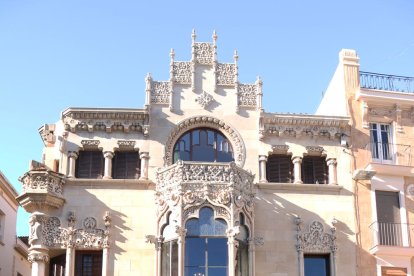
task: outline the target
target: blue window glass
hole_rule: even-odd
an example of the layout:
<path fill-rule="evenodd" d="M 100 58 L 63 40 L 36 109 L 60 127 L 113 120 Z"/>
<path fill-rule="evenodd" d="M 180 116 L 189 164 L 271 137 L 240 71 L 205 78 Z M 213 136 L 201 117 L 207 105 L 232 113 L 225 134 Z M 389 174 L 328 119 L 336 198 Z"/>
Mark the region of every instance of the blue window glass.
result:
<path fill-rule="evenodd" d="M 223 162 L 229 162 L 234 161 L 233 152 L 231 145 L 225 136 L 216 130 L 207 128 L 203 128 L 199 129 L 193 129 L 183 134 L 177 141 L 174 147 L 173 162 L 180 160 L 186 161 Z"/>
<path fill-rule="evenodd" d="M 321 255 L 305 254 L 304 257 L 304 264 L 305 276 L 330 276 L 330 261 L 329 254 L 325 255 Z"/>
<path fill-rule="evenodd" d="M 225 232 L 227 227 L 227 225 L 225 221 L 221 219 L 214 219 L 214 214 L 212 208 L 205 207 L 199 210 L 199 219 L 191 219 L 187 221 L 186 226 L 187 232 L 187 236 L 225 236 Z"/>

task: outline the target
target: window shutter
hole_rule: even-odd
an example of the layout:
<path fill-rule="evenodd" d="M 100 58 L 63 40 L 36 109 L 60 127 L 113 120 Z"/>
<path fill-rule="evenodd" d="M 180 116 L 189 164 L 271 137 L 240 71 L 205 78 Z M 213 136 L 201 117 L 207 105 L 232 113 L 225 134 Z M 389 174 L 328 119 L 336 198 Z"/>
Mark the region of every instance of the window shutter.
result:
<path fill-rule="evenodd" d="M 139 178 L 140 174 L 140 161 L 138 152 L 132 151 L 134 152 L 116 152 L 113 161 L 113 179 L 135 179 Z"/>
<path fill-rule="evenodd" d="M 102 178 L 103 174 L 104 164 L 104 159 L 103 155 L 101 151 L 80 151 L 76 163 L 76 178 L 89 178 L 91 179 L 96 178 Z"/>
<path fill-rule="evenodd" d="M 292 162 L 290 156 L 286 155 L 270 155 L 268 158 L 266 165 L 266 173 L 267 181 L 271 182 L 282 183 L 291 183 L 292 181 Z"/>
<path fill-rule="evenodd" d="M 328 175 L 327 173 L 328 171 L 325 158 L 320 156 L 305 156 L 302 161 L 302 174 L 303 182 L 307 184 L 313 184 L 317 183 L 322 184 L 326 184 L 328 179 Z"/>

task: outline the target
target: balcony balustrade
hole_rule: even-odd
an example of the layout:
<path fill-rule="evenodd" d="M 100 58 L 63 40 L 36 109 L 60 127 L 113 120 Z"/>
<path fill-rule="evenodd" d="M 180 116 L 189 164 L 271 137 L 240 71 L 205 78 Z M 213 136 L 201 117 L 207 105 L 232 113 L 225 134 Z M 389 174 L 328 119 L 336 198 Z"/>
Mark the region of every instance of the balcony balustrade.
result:
<path fill-rule="evenodd" d="M 414 77 L 409 77 L 390 75 L 380 74 L 376 73 L 364 72 L 360 71 L 360 87 L 362 88 L 379 90 L 400 92 L 407 93 L 414 93 Z"/>
<path fill-rule="evenodd" d="M 414 253 L 414 247 L 412 243 L 413 239 L 412 238 L 414 234 L 414 225 L 405 223 L 379 222 L 373 222 L 369 227 L 372 233 L 373 237 L 373 242 L 371 247 L 370 252 L 375 255 L 383 255 L 406 256 L 412 256 Z"/>

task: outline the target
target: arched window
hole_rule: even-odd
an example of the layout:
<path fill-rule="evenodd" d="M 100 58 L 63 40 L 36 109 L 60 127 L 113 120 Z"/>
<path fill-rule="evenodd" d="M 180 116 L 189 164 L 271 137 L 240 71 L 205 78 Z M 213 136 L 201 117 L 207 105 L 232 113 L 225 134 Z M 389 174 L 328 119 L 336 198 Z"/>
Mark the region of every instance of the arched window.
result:
<path fill-rule="evenodd" d="M 200 128 L 191 130 L 183 134 L 177 141 L 174 147 L 174 157 L 173 162 L 180 160 L 186 161 L 225 162 L 229 162 L 234 161 L 233 152 L 231 145 L 225 136 L 217 130 L 206 128 Z"/>
<path fill-rule="evenodd" d="M 226 233 L 227 225 L 225 221 L 221 219 L 214 219 L 214 214 L 212 208 L 205 207 L 199 210 L 199 219 L 189 219 L 186 224 L 187 234 L 185 245 L 185 276 L 202 275 L 207 275 L 224 276 L 228 275 L 228 249 Z"/>

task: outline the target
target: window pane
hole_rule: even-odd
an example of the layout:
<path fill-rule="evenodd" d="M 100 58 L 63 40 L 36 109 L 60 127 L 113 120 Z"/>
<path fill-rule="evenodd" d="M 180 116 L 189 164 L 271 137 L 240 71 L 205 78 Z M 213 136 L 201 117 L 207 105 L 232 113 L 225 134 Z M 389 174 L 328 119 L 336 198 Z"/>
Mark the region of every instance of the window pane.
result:
<path fill-rule="evenodd" d="M 80 151 L 78 157 L 76 161 L 76 167 L 75 172 L 77 178 L 102 178 L 103 175 L 104 161 L 103 153 L 100 151 Z"/>
<path fill-rule="evenodd" d="M 205 257 L 206 243 L 205 238 L 188 238 L 186 239 L 185 250 L 185 264 L 186 268 L 187 266 L 196 267 L 205 266 Z"/>
<path fill-rule="evenodd" d="M 329 255 L 305 255 L 304 258 L 304 264 L 305 276 L 330 276 Z"/>
<path fill-rule="evenodd" d="M 140 174 L 140 161 L 138 152 L 133 151 L 131 152 L 116 152 L 112 162 L 113 164 L 113 170 L 112 174 L 114 179 L 138 179 Z"/>
<path fill-rule="evenodd" d="M 216 276 L 227 276 L 227 268 L 209 268 L 208 270 L 209 276 L 211 275 Z"/>
<path fill-rule="evenodd" d="M 204 276 L 206 275 L 204 266 L 203 268 L 193 267 L 186 267 L 185 270 L 185 274 L 183 275 L 188 276 L 200 275 Z"/>
<path fill-rule="evenodd" d="M 227 242 L 227 238 L 209 238 L 207 242 L 208 242 L 207 246 L 208 250 L 208 265 L 209 267 L 214 266 L 227 266 L 228 259 L 228 255 L 227 253 L 228 249 Z M 215 275 L 217 274 L 213 274 L 211 275 Z"/>

